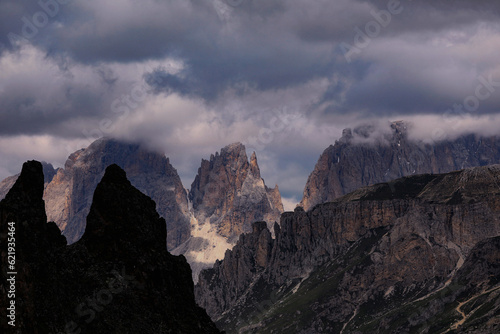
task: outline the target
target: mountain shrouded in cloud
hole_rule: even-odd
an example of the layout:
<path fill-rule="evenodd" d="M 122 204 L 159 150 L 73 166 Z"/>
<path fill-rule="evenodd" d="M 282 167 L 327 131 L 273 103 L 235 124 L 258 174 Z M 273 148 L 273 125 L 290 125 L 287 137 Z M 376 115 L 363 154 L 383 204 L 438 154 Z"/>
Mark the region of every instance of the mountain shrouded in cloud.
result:
<path fill-rule="evenodd" d="M 453 140 L 445 140 L 433 145 L 413 141 L 408 138 L 408 133 L 411 125 L 401 121 L 391 123 L 391 131 L 387 133 L 379 133 L 380 129 L 372 126 L 361 126 L 354 129 L 345 129 L 341 138 L 323 152 L 309 177 L 305 186 L 302 200 L 300 204 L 306 210 L 312 209 L 315 205 L 331 201 L 361 187 L 391 180 L 405 176 L 430 173 L 434 174 L 448 172 L 461 169 L 500 163 L 500 142 L 498 136 L 486 137 L 480 137 L 472 135 L 461 136 Z"/>
<path fill-rule="evenodd" d="M 254 137 L 259 138 L 261 168 L 269 175 L 276 168 L 267 161 L 280 160 L 283 176 L 275 174 L 269 181 L 280 184 L 284 197 L 299 200 L 303 182 L 312 166 L 304 161 L 315 160 L 322 150 L 340 136 L 342 128 L 356 126 L 361 120 L 435 117 L 431 124 L 446 134 L 457 130 L 446 120 L 457 116 L 466 126 L 478 120 L 499 129 L 500 93 L 500 62 L 497 57 L 500 46 L 500 4 L 490 1 L 411 1 L 289 0 L 131 1 L 83 1 L 57 0 L 27 1 L 1 0 L 0 8 L 0 178 L 17 173 L 21 162 L 29 158 L 44 160 L 62 166 L 67 155 L 103 136 L 137 140 L 168 153 L 179 167 L 181 178 L 190 180 L 196 173 L 198 158 L 204 152 L 213 152 L 231 142 L 241 142 L 249 147 Z M 284 131 L 271 120 L 278 109 L 300 115 L 290 126 L 297 131 Z"/>
<path fill-rule="evenodd" d="M 165 219 L 168 231 L 167 240 L 167 248 L 175 255 L 185 255 L 192 269 L 195 282 L 201 269 L 210 267 L 215 261 L 223 258 L 226 251 L 234 246 L 240 234 L 251 230 L 251 224 L 255 221 L 266 221 L 271 228 L 280 218 L 283 208 L 280 192 L 277 186 L 273 188 L 267 187 L 261 175 L 255 152 L 248 159 L 245 146 L 240 143 L 234 143 L 223 148 L 208 160 L 202 159 L 198 174 L 192 183 L 190 190 L 185 189 L 176 170 L 165 155 L 147 149 L 136 143 L 125 142 L 109 138 L 103 138 L 96 141 L 86 148 L 72 153 L 68 158 L 63 168 L 54 169 L 52 165 L 44 163 L 43 168 L 45 177 L 43 197 L 48 220 L 54 221 L 70 244 L 77 242 L 83 235 L 87 225 L 87 217 L 90 211 L 94 192 L 108 165 L 116 164 L 125 170 L 131 183 L 154 200 L 159 214 Z M 0 182 L 0 200 L 6 195 L 18 178 L 19 174 L 7 178 Z"/>

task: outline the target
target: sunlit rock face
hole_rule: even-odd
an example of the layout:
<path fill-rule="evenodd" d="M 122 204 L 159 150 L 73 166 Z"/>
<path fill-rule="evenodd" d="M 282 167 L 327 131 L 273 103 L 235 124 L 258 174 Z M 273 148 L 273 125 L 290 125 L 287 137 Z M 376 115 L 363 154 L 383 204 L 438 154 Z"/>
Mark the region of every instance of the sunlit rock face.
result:
<path fill-rule="evenodd" d="M 176 170 L 165 155 L 143 148 L 139 145 L 102 137 L 86 148 L 72 153 L 67 160 L 64 167 L 56 170 L 50 164 L 44 164 L 45 182 L 44 197 L 48 219 L 55 222 L 67 239 L 70 244 L 79 240 L 85 230 L 87 217 L 92 201 L 92 195 L 107 166 L 115 163 L 125 170 L 131 183 L 154 200 L 159 214 L 165 218 L 168 230 L 167 247 L 176 254 L 185 254 L 193 269 L 193 276 L 196 281 L 200 269 L 213 265 L 215 260 L 223 258 L 226 250 L 232 248 L 241 233 L 250 231 L 252 222 L 257 221 L 266 221 L 269 227 L 279 220 L 283 207 L 278 187 L 268 188 L 261 177 L 255 151 L 248 160 L 244 145 L 236 143 L 223 148 L 208 160 L 203 160 L 189 193 L 183 186 Z M 6 179 L 0 183 L 0 194 L 7 193 L 19 176 L 14 176 Z"/>
<path fill-rule="evenodd" d="M 192 229 L 191 238 L 172 252 L 176 254 L 184 254 L 192 266 L 195 282 L 200 269 L 212 266 L 215 260 L 223 258 L 226 251 L 234 246 L 240 234 L 252 231 L 252 223 L 256 221 L 266 221 L 269 227 L 279 221 L 283 208 L 278 187 L 268 188 L 261 177 L 255 151 L 248 160 L 244 145 L 240 143 L 234 143 L 223 148 L 208 160 L 202 160 L 200 168 L 189 193 L 189 198 L 192 209 L 191 225 Z"/>
<path fill-rule="evenodd" d="M 89 212 L 93 193 L 107 166 L 111 164 L 117 164 L 125 170 L 132 184 L 153 199 L 157 204 L 157 209 L 160 215 L 165 218 L 169 232 L 167 243 L 169 249 L 174 248 L 189 238 L 189 221 L 187 217 L 188 206 L 186 192 L 176 171 L 165 156 L 145 149 L 136 144 L 132 144 L 112 139 L 104 138 L 96 141 L 89 146 L 70 155 L 65 164 L 64 168 L 59 169 L 51 181 L 47 184 L 44 194 L 48 219 L 56 222 L 70 244 L 76 242 L 83 234 L 86 224 L 86 217 Z"/>

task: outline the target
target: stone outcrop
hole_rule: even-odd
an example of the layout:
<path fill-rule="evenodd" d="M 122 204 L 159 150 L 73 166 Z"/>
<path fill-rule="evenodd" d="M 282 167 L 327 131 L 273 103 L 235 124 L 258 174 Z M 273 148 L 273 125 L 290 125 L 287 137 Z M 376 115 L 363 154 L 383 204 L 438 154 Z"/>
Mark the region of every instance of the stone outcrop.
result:
<path fill-rule="evenodd" d="M 41 164 L 34 162 L 24 164 L 22 172 L 12 189 L 0 204 L 0 241 L 3 248 L 6 244 L 8 222 L 15 222 L 16 230 L 16 328 L 7 324 L 8 318 L 2 317 L 0 323 L 1 333 L 107 333 L 113 332 L 134 333 L 220 333 L 204 311 L 195 304 L 190 268 L 184 257 L 172 256 L 166 249 L 166 224 L 156 211 L 154 202 L 131 185 L 122 169 L 116 165 L 109 166 L 95 191 L 84 235 L 78 242 L 68 246 L 54 223 L 47 223 L 42 197 L 44 184 Z M 5 292 L 9 289 L 6 273 L 7 262 L 6 249 L 2 248 L 1 290 Z M 5 293 L 0 293 L 0 306 L 5 310 L 10 301 Z"/>
<path fill-rule="evenodd" d="M 37 281 L 38 277 L 44 275 L 46 268 L 43 264 L 51 265 L 46 255 L 57 251 L 66 245 L 66 241 L 55 224 L 47 222 L 42 196 L 44 187 L 44 181 L 41 163 L 32 161 L 24 164 L 20 176 L 18 175 L 14 184 L 11 189 L 0 203 L 0 232 L 1 258 L 0 303 L 3 310 L 10 306 L 11 299 L 15 301 L 15 318 L 0 317 L 0 325 L 3 333 L 26 333 L 24 332 L 39 333 L 36 312 L 40 305 L 36 295 L 38 286 Z M 14 290 L 15 298 L 9 298 L 11 290 L 11 283 L 6 279 L 12 279 L 13 275 L 7 272 L 17 272 L 13 279 L 15 286 Z M 13 248 L 13 252 L 9 254 L 9 246 Z M 8 326 L 7 322 L 13 320 L 15 322 Z"/>
<path fill-rule="evenodd" d="M 284 211 L 278 187 L 268 189 L 261 176 L 255 151 L 248 160 L 244 145 L 240 143 L 234 143 L 223 148 L 208 160 L 203 160 L 189 192 L 189 199 L 192 205 L 192 234 L 189 240 L 172 252 L 176 254 L 184 254 L 187 258 L 192 267 L 195 281 L 197 281 L 199 271 L 203 268 L 211 267 L 216 259 L 222 259 L 227 249 L 232 249 L 240 234 L 252 231 L 252 223 L 256 221 L 266 221 L 269 227 L 279 220 L 280 214 Z"/>
<path fill-rule="evenodd" d="M 499 299 L 495 289 L 499 282 L 482 272 L 496 272 L 495 256 L 473 250 L 482 246 L 483 240 L 500 235 L 500 166 L 496 165 L 436 175 L 418 175 L 359 189 L 334 201 L 319 205 L 306 212 L 300 207 L 281 216 L 280 226 L 275 226 L 275 239 L 269 240 L 270 231 L 262 225 L 255 225 L 251 233 L 240 237 L 238 244 L 210 269 L 202 271 L 195 292 L 198 304 L 205 308 L 214 321 L 229 333 L 369 333 L 434 332 L 439 328 L 447 329 L 454 326 L 461 313 L 451 309 L 475 296 L 485 298 L 498 304 Z M 473 274 L 481 291 L 472 290 L 461 277 L 465 271 Z M 483 317 L 475 325 L 489 329 L 487 319 Z M 493 315 L 496 306 L 482 310 Z M 482 304 L 473 304 L 472 309 L 479 308 Z M 474 261 L 474 255 L 482 259 Z"/>
<path fill-rule="evenodd" d="M 19 174 L 8 177 L 0 182 L 0 200 L 4 198 L 12 187 L 16 181 L 20 174 Z M 54 169 L 53 165 L 49 163 L 43 162 L 41 162 L 41 163 L 43 167 L 44 179 L 44 183 L 45 187 L 51 182 L 53 178 L 56 174 L 58 170 L 59 169 Z"/>
<path fill-rule="evenodd" d="M 344 130 L 342 137 L 322 153 L 313 171 L 309 177 L 303 193 L 303 198 L 300 204 L 305 210 L 309 210 L 316 205 L 332 200 L 364 186 L 385 182 L 404 176 L 429 173 L 444 173 L 471 167 L 500 163 L 500 138 L 494 137 L 483 138 L 473 135 L 466 135 L 453 140 L 440 141 L 433 144 L 427 144 L 411 140 L 408 136 L 412 126 L 403 122 L 395 122 L 390 124 L 390 132 L 381 135 L 374 127 L 366 126 Z"/>
<path fill-rule="evenodd" d="M 284 212 L 278 188 L 269 189 L 261 177 L 255 151 L 252 155 L 249 162 L 246 154 L 244 145 L 240 142 L 221 148 L 221 152 L 211 156 L 209 161 L 203 160 L 189 192 L 189 198 L 192 203 L 196 218 L 201 221 L 210 221 L 216 224 L 218 233 L 223 236 L 230 239 L 237 239 L 239 235 L 250 231 L 252 222 L 263 219 L 271 224 L 279 220 L 279 215 Z"/>
<path fill-rule="evenodd" d="M 189 238 L 190 233 L 189 220 L 187 216 L 188 206 L 186 192 L 176 171 L 165 156 L 142 148 L 136 144 L 131 144 L 107 138 L 102 138 L 91 144 L 88 148 L 80 150 L 70 155 L 63 168 L 59 169 L 51 182 L 46 186 L 44 197 L 46 204 L 48 219 L 55 221 L 66 237 L 69 243 L 73 243 L 79 240 L 85 230 L 87 216 L 89 212 L 93 193 L 107 166 L 111 164 L 117 164 L 125 170 L 132 184 L 153 199 L 157 204 L 157 209 L 161 216 L 165 218 L 169 234 L 167 244 L 171 250 Z"/>

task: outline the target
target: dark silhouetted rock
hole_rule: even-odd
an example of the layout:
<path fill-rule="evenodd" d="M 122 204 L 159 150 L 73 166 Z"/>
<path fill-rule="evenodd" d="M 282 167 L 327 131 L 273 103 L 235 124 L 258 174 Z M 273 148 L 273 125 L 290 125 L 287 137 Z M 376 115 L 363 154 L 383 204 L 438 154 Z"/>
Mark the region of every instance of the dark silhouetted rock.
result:
<path fill-rule="evenodd" d="M 18 287 L 16 298 L 18 316 L 15 329 L 7 325 L 5 316 L 1 321 L 2 333 L 33 333 L 220 333 L 204 311 L 195 304 L 191 271 L 184 257 L 173 256 L 166 250 L 166 224 L 156 211 L 154 202 L 131 185 L 122 169 L 116 165 L 110 166 L 96 189 L 87 222 L 87 228 L 81 240 L 67 247 L 55 223 L 47 223 L 42 199 L 43 189 L 43 177 L 41 165 L 35 162 L 26 163 L 14 187 L 0 204 L 2 240 L 4 246 L 7 221 L 15 221 L 18 228 L 16 232 L 17 278 Z M 5 272 L 5 254 L 2 248 L 2 290 L 6 289 Z M 8 301 L 6 295 L 1 293 L 1 307 L 5 309 Z"/>
<path fill-rule="evenodd" d="M 12 187 L 19 176 L 21 174 L 19 174 L 12 176 L 8 177 L 0 182 L 0 200 L 3 199 Z M 51 182 L 53 178 L 56 174 L 58 170 L 54 169 L 53 165 L 49 163 L 43 162 L 41 162 L 43 169 L 45 187 Z"/>
<path fill-rule="evenodd" d="M 91 144 L 88 148 L 80 150 L 70 155 L 65 165 L 64 169 L 60 169 L 52 180 L 47 186 L 44 196 L 46 203 L 48 219 L 56 222 L 70 243 L 76 242 L 84 234 L 86 223 L 86 218 L 89 212 L 93 194 L 98 183 L 104 175 L 105 168 L 112 164 L 117 164 L 127 172 L 128 177 L 133 185 L 150 197 L 157 203 L 157 210 L 166 221 L 169 232 L 167 243 L 169 249 L 173 249 L 189 238 L 190 232 L 188 213 L 187 194 L 176 171 L 165 156 L 145 149 L 138 145 L 107 138 L 102 138 Z"/>

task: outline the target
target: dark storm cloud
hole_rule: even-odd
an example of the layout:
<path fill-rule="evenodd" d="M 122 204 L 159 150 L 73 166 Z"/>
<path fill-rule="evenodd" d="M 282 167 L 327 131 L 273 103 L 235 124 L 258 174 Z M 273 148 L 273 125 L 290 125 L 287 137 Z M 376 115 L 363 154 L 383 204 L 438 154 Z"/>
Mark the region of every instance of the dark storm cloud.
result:
<path fill-rule="evenodd" d="M 19 161 L 41 151 L 40 159 L 63 161 L 70 152 L 61 152 L 70 142 L 75 151 L 101 135 L 115 135 L 125 139 L 138 139 L 170 152 L 183 175 L 195 174 L 201 157 L 233 141 L 254 143 L 257 136 L 259 162 L 270 184 L 278 182 L 286 197 L 299 199 L 308 174 L 321 151 L 339 137 L 343 126 L 351 126 L 370 116 L 390 119 L 394 116 L 421 122 L 417 137 L 430 138 L 436 124 L 456 135 L 468 131 L 496 133 L 500 122 L 500 59 L 500 2 L 486 0 L 245 0 L 0 0 L 0 148 L 3 160 Z M 276 111 L 301 114 L 280 131 L 273 120 Z M 374 24 L 382 25 L 366 45 L 355 44 L 366 38 L 366 29 Z M 474 103 L 468 117 L 453 106 Z M 345 53 L 347 44 L 358 48 L 349 60 Z M 443 116 L 450 109 L 457 121 L 443 122 Z M 388 6 L 398 7 L 387 22 Z M 108 123 L 114 126 L 114 132 L 106 131 Z"/>
<path fill-rule="evenodd" d="M 25 0 L 0 0 L 0 54 L 5 51 L 18 49 L 18 41 L 26 41 L 39 46 L 46 46 L 53 38 L 54 27 L 60 24 L 67 23 L 73 16 L 71 12 L 74 0 L 39 0 L 35 1 Z"/>
<path fill-rule="evenodd" d="M 0 0 L 0 41 L 3 45 L 2 58 L 13 57 L 23 46 L 11 44 L 13 33 L 20 37 L 46 13 L 47 22 L 38 21 L 38 32 L 28 40 L 47 61 L 38 66 L 56 65 L 60 69 L 42 73 L 25 73 L 22 78 L 0 78 L 10 82 L 0 86 L 2 124 L 0 132 L 5 134 L 61 131 L 70 120 L 100 118 L 112 115 L 110 105 L 115 97 L 128 93 L 129 87 L 123 84 L 125 74 L 105 69 L 102 64 L 131 64 L 154 60 L 175 59 L 183 65 L 179 71 L 171 72 L 161 66 L 146 70 L 136 80 L 146 80 L 157 93 L 178 94 L 186 98 L 200 98 L 208 103 L 223 98 L 228 90 L 233 90 L 237 99 L 250 91 L 267 92 L 297 87 L 315 80 L 323 80 L 327 83 L 312 105 L 330 113 L 369 112 L 388 115 L 392 114 L 439 113 L 453 103 L 463 101 L 474 89 L 479 76 L 494 72 L 498 65 L 498 60 L 481 59 L 477 54 L 490 43 L 474 41 L 474 36 L 487 39 L 498 33 L 499 3 L 490 1 L 416 1 L 402 0 L 397 4 L 401 9 L 371 42 L 349 64 L 338 47 L 343 43 L 355 44 L 356 28 L 363 30 L 368 22 L 375 20 L 373 13 L 387 10 L 389 0 L 356 1 L 348 0 L 245 0 L 234 2 L 223 0 L 201 1 L 77 1 L 50 0 L 34 1 Z M 499 98 L 491 98 L 481 104 L 481 112 L 499 111 Z M 441 36 L 444 41 L 435 43 L 453 43 L 448 52 L 431 42 Z M 64 81 L 47 80 L 44 76 L 63 75 L 77 73 Z M 85 70 L 71 71 L 76 66 L 86 67 L 93 75 L 84 74 Z M 477 27 L 489 26 L 493 32 L 487 33 Z M 45 91 L 41 92 L 35 81 L 42 82 Z"/>

